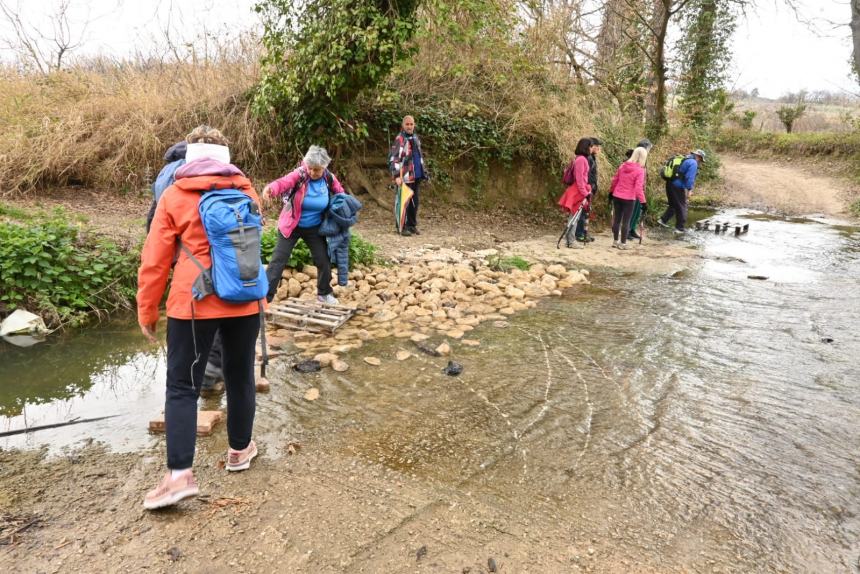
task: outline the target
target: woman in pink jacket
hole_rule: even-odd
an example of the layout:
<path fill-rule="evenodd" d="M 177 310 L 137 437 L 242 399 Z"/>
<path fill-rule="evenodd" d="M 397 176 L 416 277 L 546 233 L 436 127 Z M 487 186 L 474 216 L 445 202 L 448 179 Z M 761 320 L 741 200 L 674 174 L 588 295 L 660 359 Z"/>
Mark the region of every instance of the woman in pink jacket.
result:
<path fill-rule="evenodd" d="M 643 213 L 647 210 L 647 206 L 644 192 L 645 184 L 645 168 L 648 152 L 644 147 L 637 147 L 629 159 L 620 166 L 611 183 L 610 192 L 613 202 L 614 214 L 612 226 L 613 236 L 613 247 L 621 249 L 628 249 L 627 241 L 630 222 L 636 199 L 641 203 Z"/>
<path fill-rule="evenodd" d="M 592 190 L 588 180 L 590 166 L 588 160 L 593 141 L 589 138 L 581 138 L 577 144 L 574 158 L 565 170 L 563 183 L 568 186 L 558 202 L 562 209 L 573 216 L 581 206 L 585 207 L 586 202 L 590 201 Z M 582 248 L 584 244 L 576 241 L 570 235 L 574 234 L 575 225 L 568 229 L 568 237 L 566 237 L 567 247 Z M 587 214 L 583 211 L 579 217 L 587 217 Z"/>
<path fill-rule="evenodd" d="M 326 169 L 331 160 L 325 149 L 311 145 L 301 165 L 290 173 L 266 185 L 262 193 L 262 202 L 267 203 L 273 198 L 283 198 L 283 208 L 279 217 L 277 242 L 266 271 L 269 284 L 267 299 L 270 303 L 276 294 L 284 270 L 290 258 L 292 251 L 299 239 L 304 240 L 310 251 L 315 265 L 318 269 L 317 282 L 318 299 L 321 303 L 336 305 L 339 301 L 334 297 L 331 282 L 331 264 L 328 254 L 326 238 L 319 234 L 319 229 L 333 194 L 344 193 L 344 189 L 336 177 Z"/>

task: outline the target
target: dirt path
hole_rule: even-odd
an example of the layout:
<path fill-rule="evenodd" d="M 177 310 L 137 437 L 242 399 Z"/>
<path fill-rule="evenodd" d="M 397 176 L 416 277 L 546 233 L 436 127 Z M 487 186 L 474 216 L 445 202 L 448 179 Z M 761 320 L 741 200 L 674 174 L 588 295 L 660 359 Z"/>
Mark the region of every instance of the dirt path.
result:
<path fill-rule="evenodd" d="M 747 159 L 731 155 L 721 155 L 726 200 L 729 204 L 740 207 L 750 207 L 767 211 L 774 211 L 787 215 L 820 214 L 832 216 L 845 214 L 848 201 L 858 193 L 850 184 L 816 172 L 813 168 L 795 163 L 782 163 Z"/>

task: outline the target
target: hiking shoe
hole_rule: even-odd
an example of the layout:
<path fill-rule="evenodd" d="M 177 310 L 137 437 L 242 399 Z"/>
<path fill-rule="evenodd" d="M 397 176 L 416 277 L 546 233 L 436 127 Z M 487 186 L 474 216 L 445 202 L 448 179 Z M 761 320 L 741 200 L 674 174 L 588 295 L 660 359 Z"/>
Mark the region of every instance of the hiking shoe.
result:
<path fill-rule="evenodd" d="M 421 234 L 417 227 L 409 227 L 408 230 L 412 235 L 419 235 Z"/>
<path fill-rule="evenodd" d="M 575 241 L 571 243 L 566 244 L 568 248 L 579 249 L 584 249 L 585 247 L 586 246 L 582 243 L 577 241 Z"/>
<path fill-rule="evenodd" d="M 659 225 L 665 228 L 669 228 L 670 226 L 661 219 L 659 217 L 657 220 L 658 225 Z"/>
<path fill-rule="evenodd" d="M 409 229 L 405 229 L 400 232 L 401 237 L 402 236 L 406 236 L 407 237 L 412 235 L 413 234 Z"/>
<path fill-rule="evenodd" d="M 576 241 L 579 242 L 583 243 L 587 242 L 587 240 L 586 236 L 576 236 Z"/>
<path fill-rule="evenodd" d="M 146 494 L 143 505 L 145 509 L 151 510 L 173 505 L 186 498 L 195 496 L 199 494 L 199 489 L 191 469 L 174 479 L 171 478 L 171 474 L 170 470 L 162 480 L 159 486 Z"/>
<path fill-rule="evenodd" d="M 590 235 L 586 235 L 584 240 L 587 242 L 594 242 L 595 240 L 595 238 L 594 237 Z"/>
<path fill-rule="evenodd" d="M 621 243 L 617 240 L 613 240 L 612 247 L 613 248 L 618 248 L 620 244 Z"/>
<path fill-rule="evenodd" d="M 338 305 L 339 303 L 338 299 L 331 293 L 325 295 L 319 295 L 317 298 L 318 302 L 328 305 Z"/>
<path fill-rule="evenodd" d="M 226 470 L 232 472 L 245 470 L 249 468 L 252 459 L 257 456 L 258 452 L 254 441 L 252 440 L 244 450 L 235 450 L 231 448 L 228 448 L 227 462 L 225 466 Z"/>
<path fill-rule="evenodd" d="M 683 229 L 674 229 L 673 232 L 675 235 L 676 236 L 682 236 L 686 234 L 686 231 Z"/>
<path fill-rule="evenodd" d="M 628 237 L 636 240 L 640 239 L 640 237 L 636 232 L 632 231 L 628 233 Z"/>
<path fill-rule="evenodd" d="M 626 243 L 619 243 L 616 247 L 621 250 L 626 250 L 630 249 L 630 246 Z"/>

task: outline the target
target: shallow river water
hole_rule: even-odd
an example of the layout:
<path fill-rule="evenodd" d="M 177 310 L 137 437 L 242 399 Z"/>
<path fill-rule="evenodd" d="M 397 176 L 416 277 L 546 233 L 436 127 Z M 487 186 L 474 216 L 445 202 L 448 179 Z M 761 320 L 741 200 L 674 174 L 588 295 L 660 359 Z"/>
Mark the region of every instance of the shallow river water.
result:
<path fill-rule="evenodd" d="M 484 324 L 469 335 L 482 340 L 480 348 L 455 347 L 455 359 L 466 366 L 457 378 L 440 373 L 445 360 L 419 354 L 401 363 L 392 358 L 398 348 L 415 349 L 402 340 L 375 341 L 353 355 L 349 372 L 302 375 L 273 368 L 273 392 L 259 401 L 257 436 L 278 457 L 292 436 L 320 443 L 333 450 L 406 473 L 440 489 L 465 492 L 489 505 L 528 517 L 536 530 L 561 524 L 572 540 L 610 541 L 618 565 L 644 563 L 657 571 L 860 572 L 860 337 L 860 229 L 814 218 L 790 220 L 732 211 L 750 223 L 750 234 L 739 237 L 697 233 L 689 240 L 705 257 L 690 270 L 671 276 L 645 276 L 603 272 L 593 274 L 593 283 L 513 317 L 506 329 Z M 117 323 L 85 334 L 23 350 L 0 346 L 0 430 L 115 414 L 117 418 L 0 439 L 0 447 L 72 446 L 91 436 L 118 450 L 135 450 L 163 440 L 145 433 L 145 422 L 161 409 L 164 375 L 163 353 L 143 348 L 133 326 Z M 301 399 L 308 386 L 320 388 L 321 398 L 313 403 Z M 372 354 L 384 359 L 381 367 L 366 366 L 360 358 Z"/>

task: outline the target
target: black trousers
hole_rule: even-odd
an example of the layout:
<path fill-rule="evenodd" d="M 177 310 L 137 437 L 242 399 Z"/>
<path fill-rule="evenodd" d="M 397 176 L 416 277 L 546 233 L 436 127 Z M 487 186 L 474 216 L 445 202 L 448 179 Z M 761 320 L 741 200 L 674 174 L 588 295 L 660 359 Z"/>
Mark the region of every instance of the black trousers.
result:
<path fill-rule="evenodd" d="M 267 299 L 270 303 L 274 298 L 282 278 L 283 271 L 289 261 L 291 253 L 299 239 L 304 240 L 310 250 L 314 264 L 318 269 L 317 284 L 318 295 L 324 296 L 333 292 L 331 285 L 331 263 L 329 259 L 326 238 L 319 234 L 319 226 L 305 228 L 296 227 L 288 238 L 284 237 L 279 231 L 278 239 L 266 271 L 269 287 L 267 295 Z"/>
<path fill-rule="evenodd" d="M 413 191 L 413 196 L 406 208 L 406 228 L 417 228 L 417 216 L 419 205 L 419 194 L 420 180 L 407 184 Z"/>
<path fill-rule="evenodd" d="M 675 226 L 677 230 L 684 231 L 687 218 L 687 197 L 685 189 L 680 189 L 672 185 L 671 182 L 666 182 L 666 194 L 668 203 L 668 207 L 660 218 L 663 223 L 668 223 L 670 219 L 674 216 L 676 220 Z"/>
<path fill-rule="evenodd" d="M 256 394 L 254 376 L 255 345 L 260 325 L 260 316 L 256 314 L 240 317 L 213 319 L 188 320 L 167 318 L 167 376 L 165 410 L 165 419 L 168 468 L 174 470 L 191 468 L 195 452 L 198 398 L 204 375 L 206 361 L 217 330 L 223 343 L 223 368 L 227 399 L 227 428 L 229 447 L 239 450 L 246 448 L 251 440 L 255 411 Z"/>
<path fill-rule="evenodd" d="M 618 241 L 620 235 L 622 244 L 627 242 L 630 226 L 630 222 L 635 205 L 635 200 L 626 200 L 613 197 L 614 214 L 613 218 L 612 227 L 614 241 Z"/>

